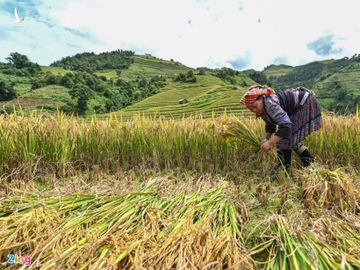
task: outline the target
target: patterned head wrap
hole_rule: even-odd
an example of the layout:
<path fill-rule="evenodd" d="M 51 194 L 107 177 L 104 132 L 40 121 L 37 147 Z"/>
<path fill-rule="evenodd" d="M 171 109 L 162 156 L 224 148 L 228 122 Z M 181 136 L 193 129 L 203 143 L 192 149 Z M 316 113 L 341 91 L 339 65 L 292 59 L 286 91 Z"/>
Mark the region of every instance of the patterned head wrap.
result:
<path fill-rule="evenodd" d="M 260 96 L 267 95 L 275 94 L 275 92 L 271 87 L 258 85 L 254 85 L 250 87 L 247 92 L 244 99 L 243 99 L 242 103 L 245 104 L 248 109 L 252 108 L 253 104 Z"/>

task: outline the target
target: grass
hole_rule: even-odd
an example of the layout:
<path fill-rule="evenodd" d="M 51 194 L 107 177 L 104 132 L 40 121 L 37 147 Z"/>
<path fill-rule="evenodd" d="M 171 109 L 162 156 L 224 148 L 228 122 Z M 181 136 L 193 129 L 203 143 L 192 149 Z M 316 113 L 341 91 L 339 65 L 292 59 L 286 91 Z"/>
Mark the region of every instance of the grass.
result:
<path fill-rule="evenodd" d="M 35 110 L 40 111 L 55 112 L 65 107 L 75 108 L 76 104 L 76 101 L 72 99 L 71 95 L 69 93 L 69 89 L 62 86 L 54 85 L 50 85 L 44 87 L 33 90 L 30 90 L 24 93 L 17 98 L 10 101 L 5 102 L 1 103 L 6 106 L 11 106 L 15 105 L 17 109 L 18 106 L 27 111 Z M 88 109 L 87 114 L 92 115 L 96 113 L 94 107 L 104 105 L 107 99 L 94 91 L 92 98 L 88 101 Z"/>
<path fill-rule="evenodd" d="M 254 150 L 259 150 L 261 145 L 261 137 L 256 134 L 245 124 L 239 119 L 235 118 L 235 122 L 230 122 L 229 125 L 224 125 L 224 130 L 223 134 L 224 138 L 232 138 L 241 140 L 241 141 L 254 147 L 256 149 Z"/>
<path fill-rule="evenodd" d="M 71 97 L 68 93 L 68 89 L 64 87 L 55 85 L 50 85 L 44 87 L 33 90 L 23 95 L 22 97 L 37 98 L 51 98 L 55 101 L 57 100 L 65 103 L 70 101 Z"/>
<path fill-rule="evenodd" d="M 26 92 L 17 98 L 7 102 L 3 104 L 8 105 L 12 105 L 20 106 L 28 110 L 31 109 L 39 109 L 44 108 L 48 109 L 51 108 L 56 111 L 57 109 L 62 107 L 68 104 L 73 104 L 73 101 L 68 93 L 68 89 L 64 87 L 55 85 L 52 85 Z"/>
<path fill-rule="evenodd" d="M 0 72 L 0 79 L 1 81 L 10 82 L 14 82 L 15 84 L 14 88 L 17 94 L 17 95 L 21 95 L 29 91 L 31 87 L 31 83 L 29 78 L 25 77 L 18 76 L 12 75 L 7 75 Z"/>
<path fill-rule="evenodd" d="M 43 66 L 41 66 L 41 70 L 44 72 L 49 72 L 55 75 L 60 75 L 62 76 L 66 74 L 67 73 L 71 73 L 74 71 L 69 70 L 59 67 Z"/>
<path fill-rule="evenodd" d="M 267 68 L 264 70 L 264 74 L 269 78 L 272 77 L 272 79 L 276 79 L 278 77 L 283 76 L 287 74 L 293 69 L 292 67 L 284 66 L 278 65 L 280 66 L 274 66 Z"/>

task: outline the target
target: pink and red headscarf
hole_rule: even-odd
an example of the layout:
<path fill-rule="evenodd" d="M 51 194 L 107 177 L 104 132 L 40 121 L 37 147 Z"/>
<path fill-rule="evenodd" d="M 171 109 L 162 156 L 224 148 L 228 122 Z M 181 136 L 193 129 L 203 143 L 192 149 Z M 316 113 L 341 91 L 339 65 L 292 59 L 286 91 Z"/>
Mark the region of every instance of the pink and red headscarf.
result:
<path fill-rule="evenodd" d="M 275 94 L 275 92 L 271 87 L 265 86 L 254 85 L 250 87 L 247 92 L 244 99 L 243 99 L 242 103 L 245 104 L 248 109 L 250 109 L 253 105 L 253 104 L 260 96 L 267 95 Z"/>

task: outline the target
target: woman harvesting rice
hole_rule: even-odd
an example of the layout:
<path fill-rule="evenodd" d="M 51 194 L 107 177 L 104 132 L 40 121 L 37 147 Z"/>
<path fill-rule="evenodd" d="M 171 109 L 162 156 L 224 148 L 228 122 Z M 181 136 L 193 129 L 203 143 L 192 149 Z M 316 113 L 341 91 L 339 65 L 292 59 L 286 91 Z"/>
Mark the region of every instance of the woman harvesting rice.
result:
<path fill-rule="evenodd" d="M 279 166 L 283 165 L 287 169 L 291 167 L 292 153 L 292 149 L 296 152 L 300 158 L 304 166 L 307 166 L 314 162 L 314 159 L 307 147 L 300 143 L 306 136 L 322 127 L 322 121 L 320 108 L 313 92 L 303 87 L 299 87 L 294 89 L 290 89 L 277 93 L 268 86 L 261 86 L 255 85 L 249 88 L 243 101 L 248 109 L 255 113 L 257 117 L 261 117 L 265 122 L 265 126 L 266 134 L 261 146 L 262 151 L 269 151 L 276 143 L 278 151 Z"/>

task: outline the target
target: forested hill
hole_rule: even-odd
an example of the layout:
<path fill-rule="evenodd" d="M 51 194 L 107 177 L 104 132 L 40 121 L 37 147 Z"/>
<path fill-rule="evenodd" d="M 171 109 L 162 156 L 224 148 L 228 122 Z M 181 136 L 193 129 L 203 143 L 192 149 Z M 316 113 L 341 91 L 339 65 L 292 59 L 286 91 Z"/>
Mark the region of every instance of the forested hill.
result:
<path fill-rule="evenodd" d="M 48 67 L 33 63 L 24 55 L 13 53 L 6 59 L 8 63 L 0 63 L 0 100 L 2 109 L 11 112 L 14 106 L 20 106 L 24 109 L 54 111 L 59 109 L 69 113 L 89 114 L 115 111 L 155 94 L 167 84 L 168 80 L 182 72 L 187 72 L 191 69 L 177 62 L 158 59 L 149 55 L 136 55 L 130 51 L 117 51 L 96 54 L 92 53 L 84 53 L 62 59 L 53 63 Z"/>
<path fill-rule="evenodd" d="M 138 114 L 179 117 L 201 114 L 209 117 L 215 113 L 228 112 L 238 114 L 246 114 L 244 107 L 239 104 L 239 100 L 250 85 L 256 82 L 263 84 L 270 84 L 277 90 L 299 86 L 305 86 L 315 91 L 323 108 L 343 113 L 354 112 L 360 103 L 360 55 L 355 55 L 350 58 L 334 59 L 314 62 L 299 66 L 279 65 L 270 65 L 262 71 L 249 70 L 240 72 L 229 68 L 213 69 L 204 67 L 190 68 L 172 59 L 168 60 L 160 59 L 148 54 L 137 55 L 130 51 L 116 50 L 116 51 L 100 53 L 87 52 L 66 57 L 47 66 L 41 66 L 29 60 L 27 56 L 17 53 L 11 53 L 6 59 L 6 63 L 0 63 L 0 109 L 9 113 L 16 109 L 51 111 L 61 110 L 68 113 L 76 113 L 80 115 L 105 114 L 113 111 L 126 118 Z"/>
<path fill-rule="evenodd" d="M 231 101 L 232 93 L 239 97 L 247 86 L 255 82 L 247 76 L 238 71 L 227 68 L 217 69 L 200 68 L 194 69 L 188 67 L 173 59 L 167 60 L 160 59 L 150 55 L 136 55 L 130 51 L 117 50 L 98 54 L 92 53 L 83 53 L 67 57 L 53 63 L 49 66 L 41 66 L 32 62 L 24 55 L 13 53 L 6 59 L 8 63 L 0 63 L 0 99 L 2 110 L 9 113 L 13 111 L 13 107 L 31 110 L 55 111 L 59 109 L 68 113 L 77 113 L 81 115 L 104 114 L 125 109 L 146 99 L 158 95 L 164 98 L 164 92 L 185 89 L 178 94 L 180 99 L 198 100 L 194 102 L 190 102 L 191 106 L 197 104 L 197 107 L 192 108 L 191 113 L 197 113 L 199 106 L 206 107 L 208 111 L 212 111 L 213 107 L 207 107 L 215 99 L 220 99 L 224 93 Z M 231 107 L 242 111 L 237 100 L 236 106 L 226 104 L 220 106 L 223 111 Z M 216 89 L 225 86 L 221 91 L 209 93 L 203 89 Z M 173 105 L 180 105 L 177 100 L 173 100 Z M 130 114 L 132 115 L 142 111 L 138 110 Z M 197 92 L 200 96 L 193 95 Z"/>
<path fill-rule="evenodd" d="M 101 54 L 89 53 L 85 53 L 77 54 L 71 57 L 69 56 L 62 59 L 51 64 L 50 66 L 55 67 L 60 67 L 68 70 L 72 70 L 89 72 L 93 72 L 101 70 L 111 69 L 120 70 L 128 69 L 131 64 L 134 63 L 134 52 L 130 51 L 116 50 L 116 51 L 100 53 Z"/>
<path fill-rule="evenodd" d="M 272 65 L 265 68 L 262 72 L 266 77 L 267 81 L 275 88 L 280 90 L 297 86 L 304 86 L 314 90 L 317 94 L 318 99 L 323 107 L 330 110 L 344 113 L 349 112 L 353 112 L 360 103 L 360 55 L 355 54 L 353 57 L 349 58 L 346 57 L 338 60 L 329 60 L 312 62 L 304 65 L 292 67 L 285 65 Z"/>

